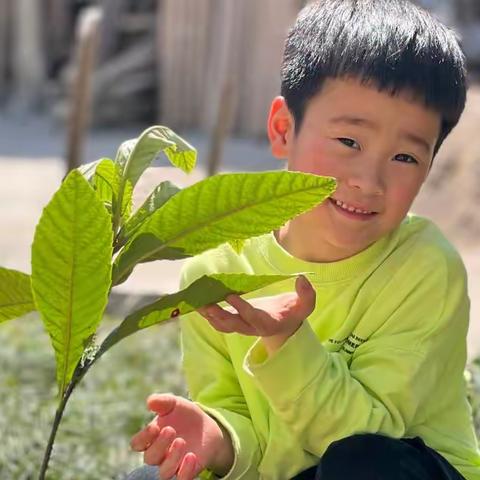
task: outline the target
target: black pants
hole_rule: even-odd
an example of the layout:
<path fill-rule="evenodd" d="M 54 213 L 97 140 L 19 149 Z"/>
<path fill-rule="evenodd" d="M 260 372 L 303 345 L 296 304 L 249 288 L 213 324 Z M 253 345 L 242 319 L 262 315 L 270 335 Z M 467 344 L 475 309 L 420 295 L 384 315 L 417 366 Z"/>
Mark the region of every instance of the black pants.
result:
<path fill-rule="evenodd" d="M 465 480 L 463 476 L 435 451 L 427 446 L 420 438 L 406 439 L 399 440 L 376 434 L 364 434 L 349 437 L 332 443 L 323 456 L 319 464 L 295 476 L 293 480 L 347 480 L 351 479 L 360 480 Z"/>

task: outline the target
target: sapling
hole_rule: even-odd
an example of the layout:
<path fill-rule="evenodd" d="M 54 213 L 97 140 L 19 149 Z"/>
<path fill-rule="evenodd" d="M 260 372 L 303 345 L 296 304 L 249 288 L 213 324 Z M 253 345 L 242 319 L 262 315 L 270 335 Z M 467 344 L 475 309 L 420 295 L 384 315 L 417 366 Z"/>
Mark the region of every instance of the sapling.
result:
<path fill-rule="evenodd" d="M 162 295 L 154 302 L 131 313 L 99 343 L 95 336 L 109 299 L 111 289 L 127 279 L 137 264 L 157 260 L 178 260 L 193 256 L 227 242 L 239 254 L 246 239 L 273 231 L 290 219 L 316 206 L 334 192 L 337 184 L 333 178 L 297 172 L 281 171 L 221 174 L 206 179 L 182 189 L 168 181 L 161 182 L 138 209 L 132 213 L 132 195 L 139 178 L 162 151 L 172 164 L 187 173 L 193 170 L 196 160 L 196 150 L 166 126 L 154 126 L 142 133 L 137 139 L 126 141 L 120 146 L 115 160 L 104 158 L 71 171 L 43 211 L 35 231 L 31 255 L 31 275 L 0 267 L 0 322 L 19 317 L 33 310 L 38 311 L 54 348 L 58 389 L 58 405 L 39 474 L 40 480 L 45 478 L 57 431 L 70 395 L 87 372 L 106 351 L 129 335 L 148 327 L 173 320 L 207 304 L 221 302 L 231 293 L 244 294 L 290 278 L 296 275 L 250 275 L 241 273 L 204 275 L 186 288 L 175 293 Z"/>

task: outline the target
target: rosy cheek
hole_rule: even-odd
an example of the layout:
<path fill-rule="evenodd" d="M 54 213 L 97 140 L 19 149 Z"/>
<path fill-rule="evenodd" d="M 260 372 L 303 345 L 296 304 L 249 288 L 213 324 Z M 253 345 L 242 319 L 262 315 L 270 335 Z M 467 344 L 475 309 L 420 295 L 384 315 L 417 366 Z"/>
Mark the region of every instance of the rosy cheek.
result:
<path fill-rule="evenodd" d="M 344 179 L 347 175 L 347 170 L 348 162 L 344 161 L 334 152 L 328 151 L 323 151 L 321 157 L 319 155 L 316 165 L 315 173 L 319 175 L 330 176 L 334 177 L 340 180 Z"/>
<path fill-rule="evenodd" d="M 311 150 L 309 154 L 305 156 L 305 167 L 308 168 L 308 172 L 319 175 L 339 177 L 339 163 L 334 153 L 329 149 L 320 144 L 317 149 Z"/>
<path fill-rule="evenodd" d="M 390 196 L 392 204 L 395 205 L 400 215 L 404 215 L 409 211 L 414 200 L 416 195 L 417 189 L 412 187 L 408 188 L 398 188 L 390 192 Z"/>

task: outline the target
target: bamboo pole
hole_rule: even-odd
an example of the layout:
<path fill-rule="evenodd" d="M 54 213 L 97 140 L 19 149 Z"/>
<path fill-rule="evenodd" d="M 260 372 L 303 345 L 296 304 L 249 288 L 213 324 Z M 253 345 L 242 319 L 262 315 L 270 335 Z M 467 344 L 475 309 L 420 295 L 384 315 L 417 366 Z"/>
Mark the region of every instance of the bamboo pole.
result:
<path fill-rule="evenodd" d="M 220 18 L 221 22 L 214 31 L 218 32 L 220 49 L 219 53 L 218 76 L 218 84 L 220 88 L 212 90 L 213 119 L 213 127 L 210 133 L 209 148 L 207 158 L 207 175 L 210 176 L 216 174 L 220 167 L 223 148 L 226 138 L 230 130 L 234 112 L 235 104 L 235 57 L 232 53 L 235 30 L 236 7 L 239 8 L 238 4 L 233 0 L 223 0 Z"/>
<path fill-rule="evenodd" d="M 102 19 L 102 11 L 100 7 L 88 7 L 81 15 L 79 22 L 79 27 L 76 34 L 76 70 L 73 91 L 71 95 L 68 130 L 66 159 L 67 161 L 67 173 L 81 164 L 83 146 L 89 121 L 91 106 L 91 80 L 98 43 L 100 26 Z"/>

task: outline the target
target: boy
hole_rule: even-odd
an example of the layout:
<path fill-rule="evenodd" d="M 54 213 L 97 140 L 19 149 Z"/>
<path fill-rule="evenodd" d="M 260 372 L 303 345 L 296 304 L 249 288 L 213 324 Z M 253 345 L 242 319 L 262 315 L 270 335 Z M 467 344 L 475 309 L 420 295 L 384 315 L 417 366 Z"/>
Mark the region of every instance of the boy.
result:
<path fill-rule="evenodd" d="M 232 479 L 420 479 L 425 480 L 480 479 L 480 460 L 463 380 L 469 307 L 464 266 L 455 250 L 431 222 L 407 213 L 427 175 L 436 152 L 459 119 L 465 104 L 465 60 L 454 34 L 424 11 L 405 0 L 326 0 L 310 4 L 301 12 L 287 39 L 282 70 L 282 96 L 273 100 L 268 120 L 268 135 L 274 157 L 287 160 L 288 169 L 337 177 L 338 189 L 330 199 L 272 233 L 249 240 L 239 256 L 227 244 L 189 260 L 182 273 L 182 288 L 204 273 L 241 272 L 260 274 L 311 272 L 291 282 L 282 282 L 254 294 L 258 298 L 247 300 L 234 295 L 227 297 L 228 308 L 212 304 L 181 320 L 184 370 L 192 401 L 170 395 L 152 395 L 146 403 L 158 416 L 132 439 L 132 448 L 144 452 L 145 463 L 156 466 L 153 478 L 191 480 L 205 468 L 217 476 Z"/>

